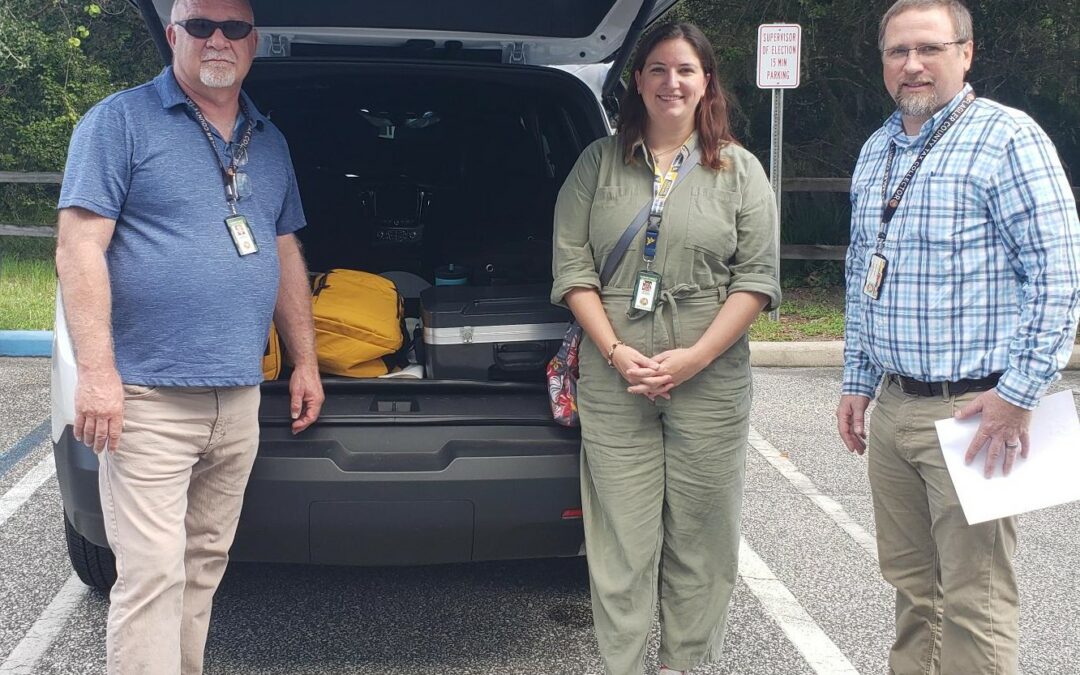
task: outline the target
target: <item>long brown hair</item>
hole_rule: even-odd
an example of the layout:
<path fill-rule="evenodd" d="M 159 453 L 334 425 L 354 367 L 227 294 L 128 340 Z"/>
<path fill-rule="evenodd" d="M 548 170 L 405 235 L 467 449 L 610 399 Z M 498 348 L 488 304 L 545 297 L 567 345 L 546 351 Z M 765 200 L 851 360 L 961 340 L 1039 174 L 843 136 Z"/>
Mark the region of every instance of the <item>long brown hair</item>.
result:
<path fill-rule="evenodd" d="M 670 22 L 662 25 L 650 31 L 638 45 L 632 65 L 632 73 L 641 73 L 648 56 L 659 43 L 674 39 L 682 39 L 688 42 L 697 54 L 707 79 L 704 95 L 695 112 L 695 127 L 698 133 L 702 164 L 716 170 L 722 170 L 727 164 L 721 156 L 722 149 L 730 144 L 739 145 L 731 130 L 729 111 L 729 95 L 720 83 L 717 73 L 715 53 L 709 41 L 700 29 L 692 24 L 684 22 Z M 644 138 L 648 118 L 646 108 L 632 76 L 621 102 L 617 129 L 626 164 L 632 163 L 635 144 Z"/>

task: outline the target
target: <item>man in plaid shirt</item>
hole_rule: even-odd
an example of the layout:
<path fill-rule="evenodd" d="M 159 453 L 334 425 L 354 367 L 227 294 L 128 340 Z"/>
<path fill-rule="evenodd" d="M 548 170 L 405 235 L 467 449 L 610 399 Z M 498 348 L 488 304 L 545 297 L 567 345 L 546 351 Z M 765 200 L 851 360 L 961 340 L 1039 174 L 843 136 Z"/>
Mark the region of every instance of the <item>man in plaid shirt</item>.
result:
<path fill-rule="evenodd" d="M 899 108 L 864 145 L 853 178 L 851 243 L 848 251 L 845 364 L 837 427 L 846 446 L 860 455 L 870 446 L 868 470 L 873 494 L 880 564 L 885 579 L 896 589 L 896 638 L 889 657 L 891 673 L 991 673 L 1009 675 L 1017 672 L 1018 596 L 1012 561 L 1016 538 L 1015 518 L 967 525 L 935 434 L 935 419 L 981 415 L 980 428 L 966 455 L 969 463 L 985 450 L 984 472 L 990 478 L 999 467 L 1007 475 L 1018 457 L 1027 457 L 1030 413 L 1071 354 L 1080 310 L 1080 226 L 1072 193 L 1055 149 L 1041 128 L 1028 115 L 977 96 L 965 79 L 973 54 L 971 14 L 956 0 L 898 0 L 883 17 L 879 34 L 885 85 Z M 867 439 L 864 411 L 881 384 Z"/>

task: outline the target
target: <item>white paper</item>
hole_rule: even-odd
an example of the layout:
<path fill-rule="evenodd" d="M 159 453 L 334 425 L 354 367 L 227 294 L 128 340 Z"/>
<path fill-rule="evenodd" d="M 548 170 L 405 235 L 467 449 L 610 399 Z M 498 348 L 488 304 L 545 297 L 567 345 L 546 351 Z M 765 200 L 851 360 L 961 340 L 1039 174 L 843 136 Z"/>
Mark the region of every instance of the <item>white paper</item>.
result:
<path fill-rule="evenodd" d="M 378 376 L 380 378 L 393 378 L 416 379 L 423 379 L 424 375 L 424 369 L 422 365 L 412 364 L 397 371 Z"/>
<path fill-rule="evenodd" d="M 974 524 L 1051 506 L 1080 500 L 1080 423 L 1072 391 L 1062 391 L 1044 398 L 1033 413 L 1029 432 L 1030 450 L 1026 460 L 1018 454 L 1010 474 L 1003 477 L 1000 458 L 992 479 L 984 476 L 986 449 L 982 450 L 970 465 L 964 464 L 964 456 L 979 426 L 980 416 L 961 421 L 949 418 L 935 422 L 946 463 L 968 523 Z"/>

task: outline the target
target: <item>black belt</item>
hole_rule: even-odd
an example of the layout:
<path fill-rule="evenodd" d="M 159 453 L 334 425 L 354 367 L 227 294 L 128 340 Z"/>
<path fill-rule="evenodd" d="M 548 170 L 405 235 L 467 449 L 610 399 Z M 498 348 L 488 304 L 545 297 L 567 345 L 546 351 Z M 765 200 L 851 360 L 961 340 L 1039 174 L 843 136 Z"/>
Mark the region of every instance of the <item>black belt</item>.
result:
<path fill-rule="evenodd" d="M 925 382 L 899 375 L 891 375 L 899 384 L 904 393 L 914 396 L 927 397 L 958 395 L 970 392 L 979 392 L 986 391 L 995 387 L 1002 373 L 994 373 L 983 378 L 975 379 L 963 379 L 952 382 Z"/>

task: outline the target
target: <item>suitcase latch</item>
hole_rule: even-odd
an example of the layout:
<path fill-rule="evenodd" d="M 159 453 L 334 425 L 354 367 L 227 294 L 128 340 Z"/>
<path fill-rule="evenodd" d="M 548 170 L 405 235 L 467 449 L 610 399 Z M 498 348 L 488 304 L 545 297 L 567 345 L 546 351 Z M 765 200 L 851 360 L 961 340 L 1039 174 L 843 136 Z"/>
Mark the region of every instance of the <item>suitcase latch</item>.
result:
<path fill-rule="evenodd" d="M 473 327 L 469 326 L 461 327 L 461 338 L 463 343 L 468 344 L 472 344 L 474 337 L 474 331 Z"/>

